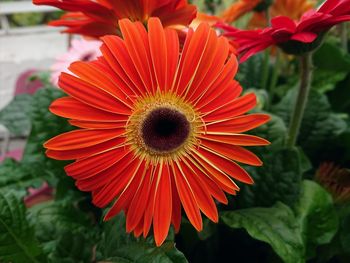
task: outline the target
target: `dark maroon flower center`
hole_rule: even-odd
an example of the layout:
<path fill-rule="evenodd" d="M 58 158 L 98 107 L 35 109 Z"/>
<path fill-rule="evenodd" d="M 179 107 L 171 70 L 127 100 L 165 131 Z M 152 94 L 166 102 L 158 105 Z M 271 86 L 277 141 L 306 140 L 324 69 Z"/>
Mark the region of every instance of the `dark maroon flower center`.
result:
<path fill-rule="evenodd" d="M 190 124 L 185 115 L 175 109 L 165 108 L 158 108 L 150 112 L 143 122 L 141 129 L 141 135 L 146 146 L 156 151 L 161 152 L 169 152 L 175 150 L 181 146 L 185 142 L 189 135 L 190 131 Z"/>

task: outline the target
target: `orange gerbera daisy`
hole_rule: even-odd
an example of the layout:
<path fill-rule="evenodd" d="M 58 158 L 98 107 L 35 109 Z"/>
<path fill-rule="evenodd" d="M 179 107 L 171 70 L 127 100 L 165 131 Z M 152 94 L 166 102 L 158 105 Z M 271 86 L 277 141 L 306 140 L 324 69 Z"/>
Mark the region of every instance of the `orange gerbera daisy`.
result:
<path fill-rule="evenodd" d="M 190 27 L 194 29 L 195 29 L 202 23 L 207 23 L 211 26 L 213 26 L 218 23 L 223 23 L 224 21 L 220 18 L 216 16 L 212 15 L 204 14 L 206 13 L 197 12 L 197 16 L 196 17 L 189 26 Z"/>
<path fill-rule="evenodd" d="M 56 7 L 69 12 L 63 16 L 58 20 L 51 22 L 49 25 L 69 27 L 63 32 L 78 34 L 97 38 L 106 35 L 111 35 L 120 34 L 118 27 L 118 20 L 124 18 L 128 18 L 133 21 L 140 21 L 145 24 L 150 16 L 152 16 L 160 18 L 164 26 L 188 26 L 196 16 L 196 6 L 188 4 L 188 0 L 98 0 L 33 0 L 33 3 L 39 5 L 48 5 Z"/>
<path fill-rule="evenodd" d="M 103 44 L 101 48 L 102 56 L 97 61 L 72 63 L 70 70 L 74 75 L 62 73 L 58 85 L 69 95 L 54 101 L 50 108 L 54 114 L 70 119 L 70 123 L 80 129 L 65 133 L 46 142 L 47 156 L 60 160 L 77 160 L 65 167 L 67 174 L 76 180 L 77 187 L 83 191 L 91 191 L 94 205 L 104 208 L 115 199 L 104 220 L 109 219 L 123 210 L 126 215 L 126 227 L 128 232 L 134 231 L 135 236 L 148 235 L 152 222 L 156 245 L 161 245 L 167 235 L 171 223 L 179 230 L 181 218 L 181 204 L 189 220 L 199 232 L 202 228 L 201 211 L 213 221 L 218 222 L 218 214 L 213 198 L 223 203 L 228 203 L 224 193 L 235 194 L 239 189 L 232 179 L 251 184 L 253 179 L 236 162 L 258 166 L 262 165 L 260 159 L 242 146 L 268 145 L 268 141 L 255 136 L 240 134 L 263 124 L 269 120 L 269 116 L 264 114 L 244 114 L 257 104 L 254 93 L 239 97 L 243 89 L 234 79 L 238 65 L 236 57 L 230 55 L 228 42 L 225 37 L 220 37 L 206 24 L 201 24 L 196 31 L 189 30 L 181 53 L 177 33 L 172 29 L 164 29 L 159 18 L 149 18 L 148 33 L 142 23 L 123 19 L 118 23 L 124 39 L 114 36 L 102 37 Z"/>
<path fill-rule="evenodd" d="M 285 16 L 290 18 L 294 20 L 299 20 L 303 14 L 310 10 L 314 8 L 317 2 L 313 0 L 275 0 L 273 4 L 271 5 L 270 10 L 270 14 L 271 18 L 278 16 Z M 255 12 L 251 19 L 249 23 L 249 28 L 261 28 L 266 27 L 267 23 L 266 13 L 262 12 Z"/>
<path fill-rule="evenodd" d="M 262 0 L 238 0 L 238 1 L 234 3 L 224 11 L 221 15 L 222 19 L 227 23 L 231 23 L 247 13 L 253 10 L 261 1 Z"/>

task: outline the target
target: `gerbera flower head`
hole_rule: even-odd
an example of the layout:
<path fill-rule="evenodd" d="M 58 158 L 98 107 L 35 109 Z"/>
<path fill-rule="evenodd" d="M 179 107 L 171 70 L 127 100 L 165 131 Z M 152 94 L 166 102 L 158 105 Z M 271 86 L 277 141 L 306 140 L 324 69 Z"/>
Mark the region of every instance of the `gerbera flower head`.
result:
<path fill-rule="evenodd" d="M 235 56 L 230 55 L 228 40 L 224 37 L 218 37 L 215 31 L 206 24 L 202 24 L 195 30 L 190 29 L 180 52 L 179 37 L 175 30 L 163 27 L 159 18 L 149 18 L 148 33 L 142 23 L 123 19 L 118 22 L 124 39 L 114 36 L 102 37 L 101 57 L 92 62 L 75 62 L 70 67 L 72 74 L 62 73 L 58 84 L 68 96 L 56 100 L 49 109 L 55 114 L 69 119 L 70 123 L 79 129 L 60 135 L 46 142 L 47 156 L 60 160 L 76 160 L 64 168 L 67 174 L 76 180 L 77 187 L 83 191 L 91 191 L 94 204 L 100 208 L 114 202 L 105 217 L 106 221 L 122 211 L 126 213 L 126 229 L 138 236 L 148 234 L 152 224 L 156 244 L 161 245 L 167 235 L 171 223 L 177 232 L 180 226 L 182 205 L 189 220 L 199 232 L 202 228 L 201 211 L 213 221 L 218 222 L 217 209 L 213 198 L 223 203 L 228 203 L 224 193 L 235 194 L 239 189 L 233 179 L 249 184 L 254 181 L 237 162 L 258 166 L 262 165 L 260 159 L 242 146 L 268 145 L 264 139 L 242 133 L 261 125 L 269 121 L 269 116 L 264 114 L 244 114 L 256 105 L 256 96 L 251 93 L 240 97 L 242 89 L 237 81 L 233 80 L 237 70 L 238 64 Z"/>
<path fill-rule="evenodd" d="M 339 167 L 333 163 L 325 162 L 320 165 L 320 166 L 316 174 L 316 180 L 331 193 L 335 202 L 339 203 L 346 202 L 350 200 L 350 170 L 345 168 Z"/>
<path fill-rule="evenodd" d="M 350 20 L 350 0 L 326 0 L 322 6 L 317 10 L 310 10 L 304 14 L 298 22 L 286 16 L 280 16 L 276 17 L 271 20 L 271 26 L 264 29 L 250 30 L 241 30 L 228 26 L 221 26 L 226 32 L 226 36 L 231 38 L 237 42 L 239 46 L 238 52 L 243 55 L 240 60 L 243 62 L 251 56 L 263 50 L 272 45 L 276 45 L 283 49 L 287 54 L 299 55 L 313 50 L 319 46 L 325 33 L 332 27 L 337 24 Z"/>
<path fill-rule="evenodd" d="M 196 6 L 188 4 L 188 0 L 99 0 L 33 0 L 33 3 L 39 5 L 48 5 L 56 7 L 68 12 L 59 19 L 50 23 L 50 25 L 68 27 L 64 32 L 77 34 L 97 38 L 106 35 L 113 35 L 120 34 L 118 20 L 124 18 L 128 18 L 133 21 L 139 21 L 145 24 L 150 16 L 159 17 L 164 26 L 188 26 L 196 16 Z"/>
<path fill-rule="evenodd" d="M 101 55 L 100 49 L 99 49 L 102 43 L 101 41 L 95 40 L 73 39 L 71 42 L 71 46 L 67 52 L 57 57 L 55 62 L 51 68 L 51 80 L 52 84 L 57 85 L 59 77 L 62 72 L 69 72 L 68 68 L 70 64 L 76 61 L 90 61 L 94 60 Z"/>

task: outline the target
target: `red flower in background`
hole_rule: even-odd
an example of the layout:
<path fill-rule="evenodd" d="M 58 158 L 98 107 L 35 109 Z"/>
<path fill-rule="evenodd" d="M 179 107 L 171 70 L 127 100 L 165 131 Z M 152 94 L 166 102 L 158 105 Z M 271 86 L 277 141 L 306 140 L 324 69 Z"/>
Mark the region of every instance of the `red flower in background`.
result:
<path fill-rule="evenodd" d="M 48 5 L 56 7 L 69 12 L 63 16 L 58 20 L 51 22 L 49 25 L 69 27 L 63 32 L 78 34 L 97 38 L 106 35 L 111 35 L 120 34 L 118 27 L 118 19 L 127 18 L 133 21 L 138 21 L 145 23 L 151 17 L 159 17 L 165 27 L 172 26 L 188 26 L 196 16 L 196 6 L 188 4 L 187 0 L 95 0 L 33 0 L 33 3 L 39 5 Z"/>
<path fill-rule="evenodd" d="M 161 245 L 166 238 L 171 223 L 179 231 L 182 205 L 189 220 L 198 231 L 202 230 L 201 211 L 213 221 L 218 222 L 218 212 L 213 198 L 222 203 L 227 203 L 225 193 L 235 194 L 239 189 L 232 179 L 250 184 L 254 182 L 248 174 L 237 162 L 258 166 L 262 165 L 261 159 L 241 146 L 268 145 L 267 141 L 256 136 L 240 134 L 266 123 L 270 116 L 263 114 L 244 114 L 256 106 L 255 94 L 240 96 L 242 89 L 234 79 L 238 65 L 236 57 L 230 55 L 229 44 L 225 37 L 218 37 L 208 24 L 201 24 L 195 31 L 189 29 L 181 53 L 178 35 L 175 30 L 163 27 L 159 18 L 150 18 L 148 22 L 148 33 L 141 22 L 132 23 L 128 18 L 120 20 L 119 25 L 124 39 L 114 36 L 103 37 L 102 54 L 97 61 L 72 63 L 70 70 L 73 74 L 62 73 L 58 85 L 69 95 L 54 102 L 49 109 L 55 114 L 70 119 L 70 123 L 80 129 L 59 135 L 45 143 L 48 157 L 60 160 L 76 160 L 64 168 L 67 174 L 76 180 L 77 187 L 82 191 L 91 191 L 94 205 L 104 207 L 114 202 L 104 219 L 108 220 L 123 210 L 126 215 L 126 227 L 128 232 L 134 231 L 135 236 L 148 235 L 152 223 L 156 244 Z"/>
<path fill-rule="evenodd" d="M 235 41 L 239 46 L 238 52 L 242 55 L 241 62 L 243 62 L 253 55 L 273 45 L 277 45 L 282 48 L 285 52 L 292 54 L 298 54 L 309 51 L 315 48 L 320 44 L 323 34 L 333 26 L 341 22 L 350 21 L 350 0 L 328 0 L 317 10 L 311 10 L 307 12 L 301 17 L 300 21 L 296 22 L 290 18 L 283 16 L 274 17 L 271 21 L 272 26 L 264 29 L 252 30 L 241 30 L 225 25 L 218 25 L 226 31 L 225 35 Z"/>
<path fill-rule="evenodd" d="M 345 168 L 340 167 L 333 163 L 327 162 L 323 162 L 320 166 L 316 173 L 316 180 L 331 193 L 335 202 L 340 203 L 345 203 L 350 201 L 350 170 Z"/>
<path fill-rule="evenodd" d="M 47 182 L 44 182 L 41 187 L 37 188 L 33 188 L 31 187 L 27 189 L 28 193 L 28 195 L 24 197 L 24 202 L 26 207 L 29 208 L 38 204 L 49 201 L 54 199 L 54 190 L 53 188 L 49 186 Z"/>

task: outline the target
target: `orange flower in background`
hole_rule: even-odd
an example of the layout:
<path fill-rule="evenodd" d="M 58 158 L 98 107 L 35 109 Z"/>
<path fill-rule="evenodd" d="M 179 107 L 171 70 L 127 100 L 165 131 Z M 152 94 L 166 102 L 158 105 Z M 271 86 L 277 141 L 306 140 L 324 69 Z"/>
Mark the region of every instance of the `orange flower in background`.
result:
<path fill-rule="evenodd" d="M 198 12 L 196 17 L 192 22 L 189 27 L 195 29 L 202 23 L 206 23 L 210 25 L 210 26 L 214 26 L 215 24 L 224 22 L 221 18 L 213 15 L 209 15 L 204 13 Z"/>
<path fill-rule="evenodd" d="M 39 5 L 48 5 L 56 7 L 69 12 L 63 16 L 58 20 L 51 22 L 50 25 L 55 26 L 62 26 L 68 28 L 63 32 L 78 34 L 97 38 L 106 35 L 119 35 L 118 20 L 124 18 L 128 18 L 133 21 L 140 21 L 145 24 L 150 16 L 159 17 L 165 27 L 178 26 L 188 26 L 196 16 L 196 6 L 188 4 L 188 0 L 97 0 L 33 0 L 33 3 Z"/>
<path fill-rule="evenodd" d="M 94 205 L 104 207 L 113 202 L 104 220 L 108 220 L 124 210 L 126 217 L 126 230 L 137 236 L 147 236 L 152 224 L 156 244 L 161 246 L 167 235 L 171 223 L 177 232 L 180 226 L 182 206 L 191 223 L 198 231 L 202 230 L 201 212 L 214 222 L 218 222 L 218 212 L 213 198 L 222 203 L 227 203 L 225 192 L 234 195 L 239 189 L 232 179 L 252 185 L 253 180 L 237 162 L 255 166 L 262 165 L 261 159 L 241 146 L 256 146 L 269 144 L 266 140 L 252 135 L 240 134 L 266 123 L 270 116 L 263 114 L 244 114 L 256 106 L 255 94 L 240 96 L 242 89 L 234 79 L 238 65 L 236 57 L 230 55 L 228 40 L 224 37 L 218 37 L 215 31 L 206 24 L 201 24 L 196 31 L 189 29 L 183 48 L 180 52 L 178 35 L 174 29 L 164 28 L 158 18 L 149 18 L 148 23 L 148 33 L 141 22 L 132 23 L 128 18 L 120 20 L 119 25 L 123 38 L 108 36 L 102 38 L 101 56 L 97 61 L 72 63 L 70 70 L 73 74 L 62 73 L 58 85 L 69 95 L 54 101 L 49 109 L 55 114 L 69 119 L 70 123 L 79 129 L 58 136 L 46 142 L 47 156 L 59 160 L 76 160 L 64 168 L 67 174 L 76 180 L 76 186 L 82 191 L 91 191 Z"/>
<path fill-rule="evenodd" d="M 231 23 L 247 13 L 253 10 L 261 1 L 262 0 L 238 0 L 238 1 L 234 3 L 224 11 L 221 15 L 222 19 L 227 23 Z"/>
<path fill-rule="evenodd" d="M 279 16 L 279 15 L 286 16 L 294 20 L 296 20 L 300 19 L 303 14 L 307 11 L 315 7 L 317 1 L 313 0 L 275 0 L 272 6 L 270 11 L 272 17 Z"/>
<path fill-rule="evenodd" d="M 303 14 L 307 11 L 311 9 L 316 5 L 316 1 L 312 0 L 275 0 L 270 7 L 269 11 L 271 18 L 275 17 L 280 15 L 289 17 L 294 20 L 300 19 Z M 231 23 L 235 21 L 247 13 L 253 11 L 263 0 L 239 0 L 226 9 L 221 16 L 226 23 Z M 265 12 L 254 12 L 254 13 L 248 24 L 248 28 L 261 28 L 267 26 L 267 20 Z"/>
<path fill-rule="evenodd" d="M 285 16 L 290 18 L 294 20 L 299 20 L 304 13 L 314 8 L 316 4 L 316 1 L 310 0 L 275 0 L 271 6 L 269 10 L 271 18 L 278 16 Z M 268 24 L 265 12 L 254 12 L 253 16 L 249 22 L 249 28 L 263 28 Z"/>

